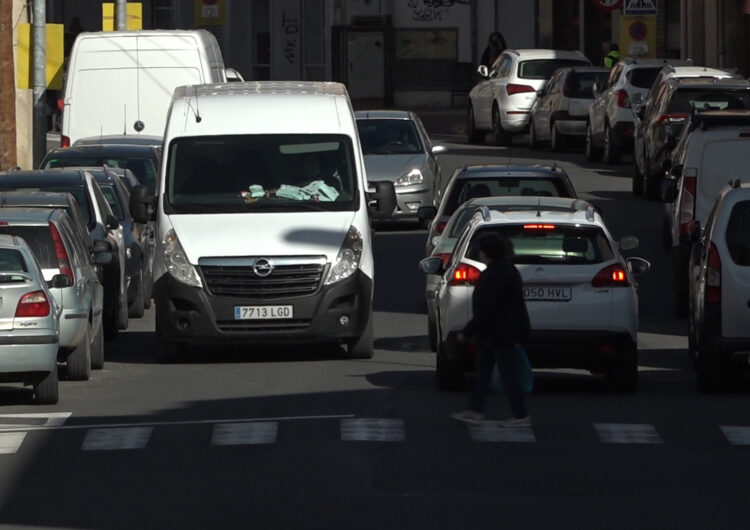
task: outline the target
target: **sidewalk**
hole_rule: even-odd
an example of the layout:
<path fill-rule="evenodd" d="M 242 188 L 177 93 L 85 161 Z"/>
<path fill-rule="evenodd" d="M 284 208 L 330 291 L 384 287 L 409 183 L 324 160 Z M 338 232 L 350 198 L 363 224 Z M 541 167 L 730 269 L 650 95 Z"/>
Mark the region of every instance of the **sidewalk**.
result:
<path fill-rule="evenodd" d="M 433 107 L 421 108 L 415 108 L 409 109 L 419 116 L 429 134 L 442 134 L 465 135 L 466 105 L 461 106 L 437 108 Z"/>

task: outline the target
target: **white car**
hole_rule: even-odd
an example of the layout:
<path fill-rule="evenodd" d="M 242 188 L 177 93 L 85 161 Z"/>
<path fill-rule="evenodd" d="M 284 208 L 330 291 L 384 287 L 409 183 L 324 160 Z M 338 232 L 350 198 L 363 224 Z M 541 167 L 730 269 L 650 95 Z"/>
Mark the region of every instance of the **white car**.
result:
<path fill-rule="evenodd" d="M 606 83 L 594 87 L 594 101 L 588 109 L 585 152 L 588 160 L 595 161 L 602 159 L 609 164 L 619 163 L 621 154 L 632 152 L 634 115 L 631 106 L 631 100 L 644 100 L 656 78 L 665 66 L 687 66 L 692 64 L 690 60 L 670 59 L 629 58 L 621 59 L 612 69 Z"/>
<path fill-rule="evenodd" d="M 579 51 L 569 51 L 546 49 L 505 50 L 489 69 L 483 65 L 479 65 L 478 72 L 482 79 L 470 90 L 467 120 L 467 132 L 468 142 L 480 144 L 487 132 L 492 132 L 496 145 L 509 145 L 513 135 L 526 132 L 529 122 L 530 110 L 536 99 L 538 91 L 542 90 L 557 69 L 570 66 L 591 66 L 591 61 Z"/>
<path fill-rule="evenodd" d="M 619 251 L 633 249 L 638 243 L 635 237 L 624 237 L 618 245 L 593 206 L 583 210 L 569 199 L 541 197 L 538 207 L 531 210 L 500 212 L 480 207 L 459 238 L 448 265 L 439 257 L 426 258 L 420 265 L 425 273 L 444 273 L 435 294 L 437 313 L 437 373 L 441 388 L 456 387 L 474 352 L 473 344 L 459 345 L 455 338 L 472 317 L 472 296 L 475 283 L 485 266 L 478 258 L 477 238 L 486 232 L 494 232 L 509 238 L 514 247 L 514 261 L 522 277 L 532 331 L 527 350 L 535 367 L 570 367 L 605 373 L 617 390 L 635 391 L 638 375 L 637 336 L 638 322 L 638 303 L 634 275 L 647 271 L 651 264 L 640 258 L 623 258 Z"/>
<path fill-rule="evenodd" d="M 750 232 L 747 227 L 750 222 L 750 184 L 741 184 L 738 179 L 723 189 L 709 218 L 702 236 L 693 247 L 689 263 L 690 279 L 689 352 L 696 366 L 698 388 L 705 391 L 720 390 L 725 377 L 731 371 L 737 372 L 747 370 L 750 358 L 750 318 L 748 314 L 748 302 L 750 290 Z"/>

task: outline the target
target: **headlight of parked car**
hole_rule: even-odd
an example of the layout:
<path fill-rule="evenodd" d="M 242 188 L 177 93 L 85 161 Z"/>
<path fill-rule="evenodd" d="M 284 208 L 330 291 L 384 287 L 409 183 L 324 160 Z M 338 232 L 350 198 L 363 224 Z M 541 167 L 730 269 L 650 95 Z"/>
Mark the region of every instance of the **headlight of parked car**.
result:
<path fill-rule="evenodd" d="M 189 261 L 174 230 L 170 229 L 167 233 L 162 243 L 163 256 L 167 270 L 175 279 L 181 282 L 194 287 L 202 287 L 202 283 L 194 267 Z"/>
<path fill-rule="evenodd" d="M 421 184 L 424 180 L 421 170 L 417 169 L 412 169 L 410 172 L 395 181 L 394 186 L 400 187 Z"/>
<path fill-rule="evenodd" d="M 331 268 L 325 283 L 328 285 L 345 279 L 351 276 L 358 268 L 362 253 L 363 243 L 361 234 L 356 227 L 351 226 L 348 232 L 335 262 Z"/>

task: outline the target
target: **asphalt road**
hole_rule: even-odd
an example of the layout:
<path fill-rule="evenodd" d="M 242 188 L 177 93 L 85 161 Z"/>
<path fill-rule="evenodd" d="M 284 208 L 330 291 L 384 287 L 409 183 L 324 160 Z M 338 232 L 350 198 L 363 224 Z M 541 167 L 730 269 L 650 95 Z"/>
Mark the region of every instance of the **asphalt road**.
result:
<path fill-rule="evenodd" d="M 589 164 L 576 149 L 558 155 L 517 147 L 468 146 L 461 137 L 446 135 L 434 138 L 451 149 L 441 157 L 444 172 L 471 162 L 549 163 L 554 159 L 568 171 L 579 194 L 599 205 L 614 236 L 637 235 L 641 248 L 628 254 L 650 259 L 654 269 L 640 278 L 640 385 L 637 394 L 613 394 L 601 377 L 577 371 L 537 371 L 535 390 L 528 400 L 535 427 L 527 432 L 468 427 L 449 418 L 449 412 L 465 408 L 468 392 L 438 392 L 434 376 L 434 355 L 428 351 L 421 275 L 416 265 L 423 251 L 426 232 L 402 226 L 378 230 L 376 237 L 376 356 L 371 360 L 350 362 L 339 348 L 209 349 L 192 351 L 189 358 L 177 365 L 156 365 L 152 353 L 153 314 L 135 322 L 117 343 L 107 343 L 106 366 L 88 382 L 62 382 L 60 403 L 52 407 L 32 407 L 28 388 L 0 386 L 0 528 L 301 528 L 305 529 L 352 528 L 480 528 L 661 529 L 746 528 L 750 510 L 748 489 L 750 422 L 747 407 L 750 384 L 742 378 L 725 394 L 697 394 L 686 351 L 685 322 L 672 317 L 669 259 L 661 247 L 661 205 L 630 196 L 630 159 L 613 168 Z M 494 418 L 508 415 L 503 396 L 492 397 L 488 412 Z"/>

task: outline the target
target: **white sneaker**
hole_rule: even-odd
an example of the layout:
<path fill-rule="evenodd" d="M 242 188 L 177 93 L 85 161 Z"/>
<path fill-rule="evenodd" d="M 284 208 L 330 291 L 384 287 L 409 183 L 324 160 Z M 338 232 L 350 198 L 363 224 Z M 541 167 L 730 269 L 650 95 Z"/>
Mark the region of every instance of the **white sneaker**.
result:
<path fill-rule="evenodd" d="M 452 413 L 451 417 L 457 420 L 472 424 L 480 424 L 484 421 L 485 417 L 482 413 L 469 409 L 460 412 Z"/>
<path fill-rule="evenodd" d="M 507 428 L 531 428 L 531 417 L 528 415 L 522 418 L 514 418 L 512 417 L 508 419 L 499 421 L 500 427 Z"/>

